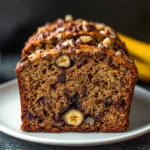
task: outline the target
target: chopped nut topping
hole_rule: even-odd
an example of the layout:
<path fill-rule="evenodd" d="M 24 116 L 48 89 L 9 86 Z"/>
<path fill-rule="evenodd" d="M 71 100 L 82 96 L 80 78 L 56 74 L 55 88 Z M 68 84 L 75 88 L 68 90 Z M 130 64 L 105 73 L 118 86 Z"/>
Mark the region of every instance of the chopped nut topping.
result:
<path fill-rule="evenodd" d="M 77 35 L 76 31 L 74 34 L 73 32 L 73 36 L 76 36 Z"/>
<path fill-rule="evenodd" d="M 39 54 L 43 52 L 45 50 L 39 49 L 41 50 L 37 50 L 36 49 L 35 54 Z"/>
<path fill-rule="evenodd" d="M 76 33 L 76 31 L 80 31 L 82 29 L 82 25 L 80 24 L 76 26 L 75 31 Z"/>
<path fill-rule="evenodd" d="M 125 57 L 125 60 L 130 63 L 133 64 L 134 62 L 132 58 L 133 57 Z"/>
<path fill-rule="evenodd" d="M 87 32 L 88 32 L 92 29 L 91 28 L 89 25 L 86 25 L 82 26 L 82 29 Z"/>
<path fill-rule="evenodd" d="M 61 32 L 65 31 L 65 27 L 61 27 L 57 29 L 56 32 Z"/>
<path fill-rule="evenodd" d="M 116 38 L 116 35 L 114 31 L 111 27 L 107 26 L 106 25 L 105 29 L 104 33 L 105 31 L 105 35 L 109 34 L 111 38 Z"/>
<path fill-rule="evenodd" d="M 68 22 L 73 20 L 73 19 L 72 15 L 69 14 L 65 16 L 65 21 Z"/>
<path fill-rule="evenodd" d="M 91 30 L 91 28 L 88 23 L 87 21 L 83 20 L 82 23 L 82 29 L 87 32 Z"/>
<path fill-rule="evenodd" d="M 44 39 L 43 38 L 43 34 L 41 32 L 36 38 L 36 40 Z"/>
<path fill-rule="evenodd" d="M 109 37 L 114 38 L 116 38 L 116 36 L 115 32 L 111 27 L 107 26 L 105 27 L 104 25 L 105 28 L 102 29 L 98 32 L 104 35 L 109 35 Z"/>
<path fill-rule="evenodd" d="M 56 47 L 58 47 L 58 46 L 62 49 L 64 49 L 68 47 L 68 46 L 73 47 L 77 46 L 76 45 L 74 39 L 69 39 L 65 41 L 61 41 Z"/>
<path fill-rule="evenodd" d="M 45 53 L 40 57 L 45 60 L 49 60 L 50 59 L 50 55 L 46 53 Z"/>
<path fill-rule="evenodd" d="M 88 116 L 85 120 L 85 123 L 91 126 L 94 125 L 94 121 L 95 122 L 93 118 L 89 117 Z"/>
<path fill-rule="evenodd" d="M 87 32 L 88 30 L 86 26 L 84 25 L 83 24 L 82 29 Z"/>
<path fill-rule="evenodd" d="M 102 49 L 106 49 L 107 47 L 107 45 L 102 43 L 99 43 L 98 46 L 98 48 Z"/>
<path fill-rule="evenodd" d="M 122 52 L 118 51 L 114 54 L 118 57 L 121 57 L 121 53 Z"/>
<path fill-rule="evenodd" d="M 45 26 L 43 27 L 39 27 L 37 32 L 40 33 L 45 31 Z"/>
<path fill-rule="evenodd" d="M 71 47 L 74 47 L 75 45 L 75 41 L 72 39 L 71 38 L 68 42 Z"/>
<path fill-rule="evenodd" d="M 65 41 L 61 44 L 66 47 L 66 46 L 70 45 L 69 44 L 68 40 Z"/>
<path fill-rule="evenodd" d="M 96 29 L 99 30 L 103 30 L 105 28 L 105 24 L 101 23 L 96 23 L 95 26 Z"/>
<path fill-rule="evenodd" d="M 32 54 L 27 57 L 32 61 L 33 60 L 38 56 L 34 53 L 32 53 Z"/>
<path fill-rule="evenodd" d="M 57 40 L 60 41 L 62 38 L 62 34 L 60 32 L 57 36 Z"/>
<path fill-rule="evenodd" d="M 45 38 L 48 40 L 54 39 L 53 38 L 53 36 L 50 35 Z"/>
<path fill-rule="evenodd" d="M 57 21 L 57 26 L 60 27 L 63 25 L 64 21 L 63 19 L 59 18 Z"/>
<path fill-rule="evenodd" d="M 63 46 L 66 45 L 67 45 L 67 43 L 63 45 L 64 42 L 64 40 L 62 40 L 56 45 L 56 49 L 64 49 L 68 46 Z"/>
<path fill-rule="evenodd" d="M 43 32 L 43 37 L 45 37 L 49 36 L 51 31 L 50 32 L 46 31 L 47 32 Z"/>
<path fill-rule="evenodd" d="M 83 43 L 88 43 L 92 41 L 92 37 L 90 36 L 81 36 L 80 38 Z"/>
<path fill-rule="evenodd" d="M 102 34 L 105 35 L 105 31 L 104 30 L 101 30 L 98 32 Z"/>
<path fill-rule="evenodd" d="M 79 37 L 76 41 L 76 44 L 79 45 L 82 43 L 81 39 Z"/>
<path fill-rule="evenodd" d="M 111 38 L 106 37 L 108 38 L 106 38 L 103 40 L 103 44 L 108 45 L 106 46 L 110 46 L 112 43 L 110 39 Z"/>
<path fill-rule="evenodd" d="M 68 55 L 63 55 L 59 56 L 56 60 L 56 63 L 58 67 L 61 67 L 68 68 L 70 65 L 71 64 L 70 59 Z"/>
<path fill-rule="evenodd" d="M 88 22 L 85 20 L 83 20 L 82 23 L 82 25 L 88 25 Z"/>
<path fill-rule="evenodd" d="M 83 19 L 79 18 L 75 20 L 75 23 L 78 24 L 82 22 L 82 20 Z"/>

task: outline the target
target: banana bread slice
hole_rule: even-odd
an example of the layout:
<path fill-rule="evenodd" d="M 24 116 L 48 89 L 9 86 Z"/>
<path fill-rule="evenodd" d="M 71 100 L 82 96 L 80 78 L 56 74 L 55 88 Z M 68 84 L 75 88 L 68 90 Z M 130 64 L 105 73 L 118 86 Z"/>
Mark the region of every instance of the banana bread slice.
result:
<path fill-rule="evenodd" d="M 129 125 L 129 112 L 134 88 L 138 74 L 137 69 L 132 58 L 126 54 L 124 50 L 116 50 L 108 46 L 111 42 L 107 36 L 98 46 L 89 44 L 93 39 L 93 36 L 84 36 L 87 34 L 80 36 L 78 45 L 74 44 L 71 39 L 64 39 L 53 49 L 34 50 L 31 55 L 25 55 L 19 63 L 17 64 L 16 71 L 20 93 L 21 101 L 21 108 L 22 116 L 21 114 L 22 121 L 21 130 L 31 132 L 69 132 L 73 131 L 82 132 L 91 132 L 95 131 L 110 132 L 122 132 L 126 131 Z"/>

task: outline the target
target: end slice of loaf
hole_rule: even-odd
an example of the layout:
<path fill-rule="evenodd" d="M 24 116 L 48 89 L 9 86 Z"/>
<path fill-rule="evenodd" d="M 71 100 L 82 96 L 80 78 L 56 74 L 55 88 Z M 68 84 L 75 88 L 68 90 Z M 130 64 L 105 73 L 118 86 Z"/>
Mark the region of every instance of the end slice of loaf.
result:
<path fill-rule="evenodd" d="M 125 50 L 117 50 L 102 44 L 99 47 L 91 44 L 86 44 L 81 42 L 78 46 L 70 47 L 65 47 L 63 43 L 67 41 L 69 43 L 67 39 L 59 43 L 55 49 L 45 49 L 36 51 L 29 55 L 25 55 L 19 63 L 17 64 L 16 71 L 20 93 L 21 101 L 22 123 L 21 130 L 31 132 L 85 132 L 101 131 L 104 132 L 122 132 L 126 131 L 129 125 L 129 115 L 133 92 L 137 77 L 137 69 L 132 58 L 126 54 Z"/>

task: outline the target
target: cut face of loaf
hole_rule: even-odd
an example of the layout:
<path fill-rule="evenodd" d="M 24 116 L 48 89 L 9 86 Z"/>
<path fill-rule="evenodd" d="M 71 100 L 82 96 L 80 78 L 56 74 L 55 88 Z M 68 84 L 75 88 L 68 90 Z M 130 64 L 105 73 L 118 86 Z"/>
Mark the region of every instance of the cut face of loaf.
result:
<path fill-rule="evenodd" d="M 23 58 L 17 65 L 16 71 L 20 92 L 21 99 L 22 123 L 21 130 L 25 131 L 44 132 L 64 132 L 69 131 L 90 132 L 94 131 L 111 132 L 121 132 L 126 131 L 129 124 L 129 112 L 134 88 L 137 77 L 137 70 L 132 59 L 128 56 L 120 51 L 116 52 L 110 49 L 100 49 L 93 46 L 85 45 L 80 45 L 75 51 L 71 49 L 62 50 L 54 49 L 42 51 L 39 51 Z"/>

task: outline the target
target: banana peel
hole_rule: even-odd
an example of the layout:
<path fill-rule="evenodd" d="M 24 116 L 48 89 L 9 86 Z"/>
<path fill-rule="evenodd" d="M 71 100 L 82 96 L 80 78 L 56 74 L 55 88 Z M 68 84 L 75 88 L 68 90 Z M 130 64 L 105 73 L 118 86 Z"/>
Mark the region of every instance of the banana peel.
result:
<path fill-rule="evenodd" d="M 134 59 L 135 65 L 137 66 L 139 74 L 138 76 L 138 80 L 146 82 L 150 82 L 150 44 L 148 43 L 142 42 L 140 41 L 127 36 L 120 33 L 118 33 L 119 36 L 121 40 L 125 42 L 128 50 L 128 52 Z"/>
<path fill-rule="evenodd" d="M 127 36 L 120 33 L 118 33 L 119 36 L 121 40 L 125 42 L 129 53 L 130 55 L 135 57 L 147 63 L 150 63 L 150 44 L 148 43 L 143 42 Z"/>

